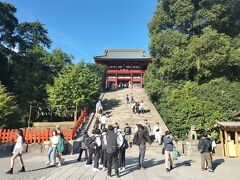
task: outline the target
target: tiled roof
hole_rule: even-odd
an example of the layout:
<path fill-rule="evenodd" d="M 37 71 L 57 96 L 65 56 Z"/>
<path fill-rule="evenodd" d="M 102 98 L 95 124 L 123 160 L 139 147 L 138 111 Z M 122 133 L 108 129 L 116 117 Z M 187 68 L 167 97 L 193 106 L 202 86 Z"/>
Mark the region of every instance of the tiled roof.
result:
<path fill-rule="evenodd" d="M 240 127 L 240 121 L 232 121 L 230 122 L 217 122 L 216 124 L 217 126 L 228 127 Z"/>
<path fill-rule="evenodd" d="M 153 59 L 149 56 L 147 56 L 145 55 L 145 51 L 141 49 L 107 49 L 104 51 L 104 55 L 100 56 L 95 56 L 94 59 Z"/>

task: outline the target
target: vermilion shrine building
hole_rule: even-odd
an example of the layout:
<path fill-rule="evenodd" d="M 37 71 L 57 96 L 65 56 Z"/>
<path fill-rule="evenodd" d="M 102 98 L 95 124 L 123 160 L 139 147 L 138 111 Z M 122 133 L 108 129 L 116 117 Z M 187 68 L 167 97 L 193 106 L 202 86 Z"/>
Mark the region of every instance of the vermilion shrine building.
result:
<path fill-rule="evenodd" d="M 108 67 L 105 85 L 106 88 L 115 87 L 115 88 L 120 87 L 138 88 L 142 88 L 143 87 L 142 83 L 143 77 L 144 74 L 147 69 L 148 64 L 152 62 L 153 59 L 149 56 L 145 56 L 145 51 L 141 49 L 107 49 L 104 51 L 104 55 L 100 56 L 96 56 L 94 57 L 95 63 L 105 65 Z"/>

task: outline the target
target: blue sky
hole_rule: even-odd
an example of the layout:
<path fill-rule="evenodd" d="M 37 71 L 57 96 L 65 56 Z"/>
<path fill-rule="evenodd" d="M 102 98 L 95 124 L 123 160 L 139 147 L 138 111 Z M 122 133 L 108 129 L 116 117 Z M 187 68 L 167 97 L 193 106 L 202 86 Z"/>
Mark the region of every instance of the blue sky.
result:
<path fill-rule="evenodd" d="M 4 1 L 14 5 L 17 9 L 16 15 L 20 22 L 27 21 L 34 21 L 38 20 L 43 23 L 48 30 L 49 35 L 53 42 L 52 48 L 60 48 L 75 57 L 74 62 L 78 62 L 83 59 L 87 62 L 93 62 L 93 56 L 103 54 L 104 49 L 109 48 L 143 48 L 148 54 L 148 45 L 149 41 L 147 24 L 151 19 L 157 5 L 157 0 L 37 0 L 6 0 Z"/>

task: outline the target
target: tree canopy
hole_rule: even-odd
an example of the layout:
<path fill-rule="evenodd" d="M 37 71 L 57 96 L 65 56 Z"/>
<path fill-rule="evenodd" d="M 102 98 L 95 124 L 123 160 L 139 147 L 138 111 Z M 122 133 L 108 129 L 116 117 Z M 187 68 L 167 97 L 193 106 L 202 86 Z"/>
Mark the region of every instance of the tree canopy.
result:
<path fill-rule="evenodd" d="M 14 14 L 18 11 L 13 5 L 4 2 L 0 2 L 0 80 L 2 92 L 2 102 L 6 104 L 1 107 L 0 108 L 4 107 L 6 109 L 0 111 L 1 126 L 10 127 L 14 127 L 25 126 L 27 121 L 28 111 L 30 105 L 45 107 L 55 104 L 63 105 L 67 104 L 74 107 L 76 103 L 81 107 L 85 103 L 91 103 L 100 91 L 99 85 L 102 80 L 102 74 L 105 68 L 92 65 L 76 65 L 72 64 L 74 57 L 58 48 L 56 49 L 50 49 L 52 41 L 48 35 L 48 30 L 46 29 L 44 24 L 38 21 L 32 22 L 20 22 Z M 56 84 L 62 84 L 70 89 L 61 92 L 57 92 L 58 88 Z M 18 109 L 18 113 L 16 113 L 11 122 L 8 117 L 13 114 L 16 109 Z M 54 93 L 60 93 L 61 97 L 54 98 Z M 38 120 L 34 112 L 32 117 L 33 121 Z M 97 78 L 94 71 L 97 70 L 101 77 Z M 50 88 L 56 86 L 56 90 L 50 90 Z M 8 107 L 10 115 L 6 115 L 7 111 L 6 111 Z M 93 86 L 86 88 L 88 84 Z M 67 79 L 60 79 L 64 76 Z M 59 98 L 65 98 L 64 101 Z M 79 75 L 75 73 L 80 73 Z"/>
<path fill-rule="evenodd" d="M 154 58 L 154 63 L 148 66 L 148 70 L 144 77 L 144 85 L 150 97 L 163 117 L 169 128 L 180 137 L 185 138 L 186 132 L 190 129 L 191 125 L 195 125 L 199 131 L 203 129 L 213 129 L 216 120 L 230 120 L 234 112 L 238 111 L 238 106 L 234 102 L 239 99 L 235 88 L 239 87 L 240 68 L 240 1 L 219 1 L 205 0 L 201 1 L 197 0 L 193 1 L 189 0 L 160 0 L 149 26 L 150 43 L 149 46 L 150 53 Z M 231 94 L 226 98 L 226 94 Z"/>

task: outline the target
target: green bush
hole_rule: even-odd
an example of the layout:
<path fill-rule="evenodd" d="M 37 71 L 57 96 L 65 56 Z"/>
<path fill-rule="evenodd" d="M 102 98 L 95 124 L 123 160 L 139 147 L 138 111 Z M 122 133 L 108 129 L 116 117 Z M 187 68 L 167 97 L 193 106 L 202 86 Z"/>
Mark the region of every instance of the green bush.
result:
<path fill-rule="evenodd" d="M 16 127 L 16 123 L 19 119 L 19 110 L 17 105 L 14 99 L 15 97 L 9 93 L 7 92 L 6 88 L 2 85 L 0 83 L 0 127 Z"/>
<path fill-rule="evenodd" d="M 186 82 L 181 84 L 176 87 L 170 88 L 163 94 L 160 104 L 157 107 L 171 131 L 180 138 L 185 138 L 191 126 L 191 125 L 195 125 L 196 129 L 201 132 L 205 129 L 214 129 L 214 125 L 217 120 L 226 120 L 231 119 L 232 114 L 237 111 L 240 106 L 240 94 L 237 92 L 240 87 L 240 83 L 236 82 L 231 82 L 223 78 L 212 80 L 210 82 L 199 85 L 195 82 Z"/>

